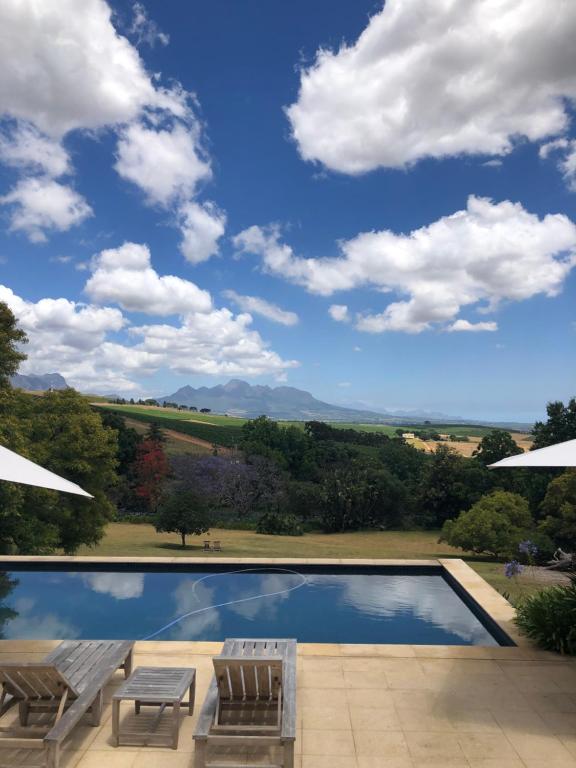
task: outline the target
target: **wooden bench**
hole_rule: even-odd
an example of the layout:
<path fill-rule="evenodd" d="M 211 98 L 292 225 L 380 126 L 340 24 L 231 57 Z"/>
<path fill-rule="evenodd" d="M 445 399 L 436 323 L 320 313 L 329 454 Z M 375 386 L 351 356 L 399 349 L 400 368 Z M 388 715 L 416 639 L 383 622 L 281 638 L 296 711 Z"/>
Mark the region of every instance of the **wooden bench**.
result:
<path fill-rule="evenodd" d="M 6 736 L 0 738 L 0 768 L 13 768 L 12 764 L 2 762 L 2 749 L 44 749 L 46 768 L 58 768 L 60 747 L 84 715 L 89 712 L 91 725 L 96 726 L 100 724 L 103 705 L 103 689 L 119 668 L 123 668 L 127 678 L 132 672 L 133 641 L 64 641 L 41 662 L 17 663 L 5 663 L 0 665 L 0 682 L 3 686 L 0 701 L 0 714 L 16 704 L 19 706 L 19 727 L 0 729 Z M 55 720 L 52 725 L 41 727 L 28 724 L 30 714 L 38 712 L 55 712 Z"/>
<path fill-rule="evenodd" d="M 227 639 L 224 644 L 222 654 L 213 660 L 215 672 L 200 714 L 194 735 L 195 745 L 195 768 L 219 768 L 221 763 L 208 761 L 209 746 L 238 747 L 281 747 L 282 763 L 267 766 L 267 768 L 293 768 L 296 730 L 296 640 Z M 235 764 L 226 763 L 229 768 L 247 768 L 246 762 Z"/>
<path fill-rule="evenodd" d="M 195 668 L 139 667 L 112 697 L 112 732 L 115 746 L 131 744 L 170 746 L 176 750 L 178 746 L 180 719 L 180 707 L 187 691 L 189 692 L 188 709 L 189 716 L 193 714 L 195 694 Z M 120 703 L 124 700 L 130 700 L 135 702 L 135 714 L 139 715 L 141 706 L 158 706 L 159 710 L 150 727 L 138 729 L 120 728 Z M 167 706 L 172 706 L 172 725 L 169 734 L 160 733 L 156 730 L 162 714 Z"/>

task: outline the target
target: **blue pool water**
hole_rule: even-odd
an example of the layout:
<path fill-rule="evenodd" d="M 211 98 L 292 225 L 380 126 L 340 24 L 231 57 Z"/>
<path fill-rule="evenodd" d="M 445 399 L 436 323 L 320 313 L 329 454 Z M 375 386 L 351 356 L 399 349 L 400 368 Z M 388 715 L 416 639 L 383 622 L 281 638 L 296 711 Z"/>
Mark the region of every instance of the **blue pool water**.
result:
<path fill-rule="evenodd" d="M 0 637 L 24 639 L 41 638 L 107 638 L 220 641 L 229 636 L 270 637 L 295 637 L 301 642 L 499 645 L 506 642 L 494 626 L 445 579 L 440 569 L 412 572 L 394 570 L 324 571 L 317 569 L 288 572 L 271 568 L 238 573 L 230 569 L 159 572 L 60 570 L 20 570 L 0 573 Z"/>

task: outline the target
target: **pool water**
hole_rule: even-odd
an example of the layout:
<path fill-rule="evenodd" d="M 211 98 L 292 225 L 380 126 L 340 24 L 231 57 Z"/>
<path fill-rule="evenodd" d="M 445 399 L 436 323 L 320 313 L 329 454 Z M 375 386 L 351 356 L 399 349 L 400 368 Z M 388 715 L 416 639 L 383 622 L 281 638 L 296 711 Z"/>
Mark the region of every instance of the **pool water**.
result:
<path fill-rule="evenodd" d="M 326 572 L 321 570 L 250 569 L 241 573 L 230 568 L 210 571 L 202 570 L 169 572 L 58 570 L 20 570 L 0 573 L 0 637 L 19 639 L 103 638 L 222 641 L 225 637 L 295 637 L 300 642 L 329 643 L 373 643 L 495 645 L 505 642 L 488 620 L 445 579 L 440 568 L 423 572 L 372 570 Z"/>

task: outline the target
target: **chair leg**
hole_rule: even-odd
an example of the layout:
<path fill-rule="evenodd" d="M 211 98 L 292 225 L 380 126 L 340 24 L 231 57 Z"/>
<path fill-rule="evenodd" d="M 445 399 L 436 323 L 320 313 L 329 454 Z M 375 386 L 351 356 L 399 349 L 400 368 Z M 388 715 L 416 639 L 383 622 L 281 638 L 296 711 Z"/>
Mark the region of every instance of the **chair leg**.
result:
<path fill-rule="evenodd" d="M 45 749 L 46 761 L 46 768 L 59 768 L 59 744 L 55 742 L 51 742 L 46 745 Z"/>
<path fill-rule="evenodd" d="M 294 741 L 286 741 L 283 748 L 284 756 L 283 764 L 283 768 L 293 768 L 294 764 Z"/>
<path fill-rule="evenodd" d="M 29 703 L 26 701 L 21 701 L 18 706 L 19 708 L 19 722 L 21 726 L 28 726 L 29 707 Z"/>
<path fill-rule="evenodd" d="M 125 679 L 128 679 L 132 673 L 133 667 L 133 650 L 131 649 L 124 663 L 124 671 Z"/>
<path fill-rule="evenodd" d="M 112 732 L 113 742 L 114 746 L 119 747 L 119 723 L 120 701 L 115 699 L 112 702 Z"/>
<path fill-rule="evenodd" d="M 201 740 L 195 740 L 194 763 L 194 768 L 205 768 L 206 764 L 207 752 L 207 741 Z"/>
<path fill-rule="evenodd" d="M 189 700 L 188 711 L 189 715 L 192 715 L 193 713 L 195 701 L 195 679 L 194 681 L 190 687 L 189 694 Z"/>
<path fill-rule="evenodd" d="M 91 709 L 91 725 L 95 727 L 99 726 L 101 722 L 102 713 L 103 707 L 103 690 L 101 689 L 98 693 L 92 704 Z"/>
<path fill-rule="evenodd" d="M 180 702 L 175 702 L 172 706 L 172 748 L 177 750 L 178 746 L 179 735 L 180 719 Z"/>

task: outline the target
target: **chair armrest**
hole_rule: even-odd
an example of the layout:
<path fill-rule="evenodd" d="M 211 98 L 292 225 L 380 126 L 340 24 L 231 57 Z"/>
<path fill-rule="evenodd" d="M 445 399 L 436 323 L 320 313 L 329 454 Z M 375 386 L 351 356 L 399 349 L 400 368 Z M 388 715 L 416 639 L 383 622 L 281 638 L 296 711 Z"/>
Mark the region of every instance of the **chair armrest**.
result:
<path fill-rule="evenodd" d="M 214 720 L 219 694 L 215 677 L 213 677 L 201 709 L 193 736 L 194 739 L 203 740 L 207 739 Z"/>

